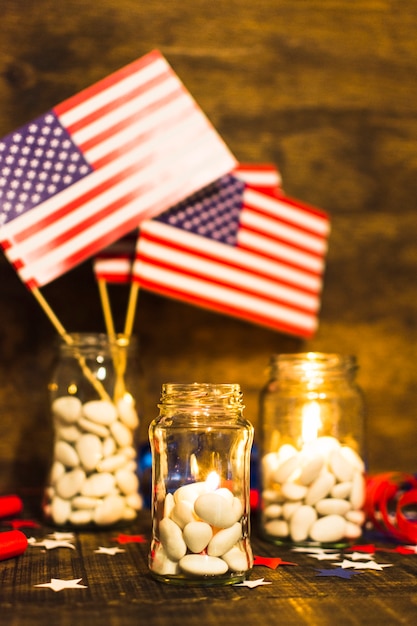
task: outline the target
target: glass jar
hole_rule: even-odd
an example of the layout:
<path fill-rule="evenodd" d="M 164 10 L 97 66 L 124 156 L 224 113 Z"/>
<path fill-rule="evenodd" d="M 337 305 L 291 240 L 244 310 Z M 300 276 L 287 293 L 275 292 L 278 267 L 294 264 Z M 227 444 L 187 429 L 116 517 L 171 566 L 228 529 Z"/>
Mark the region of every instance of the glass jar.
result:
<path fill-rule="evenodd" d="M 136 364 L 137 345 L 135 339 L 119 335 L 112 342 L 105 334 L 82 333 L 69 335 L 70 342 L 60 344 L 58 361 L 49 387 L 54 435 L 52 459 L 48 482 L 45 491 L 43 509 L 46 519 L 55 526 L 94 527 L 104 527 L 136 519 L 138 509 L 142 508 L 142 499 L 138 492 L 139 482 L 137 474 L 135 435 L 139 423 L 134 392 L 138 383 L 138 372 Z"/>
<path fill-rule="evenodd" d="M 253 426 L 243 418 L 242 393 L 238 384 L 163 384 L 159 416 L 150 424 L 149 435 L 152 453 L 152 538 L 149 556 L 149 566 L 152 576 L 163 582 L 190 585 L 234 584 L 245 579 L 254 563 L 250 542 L 250 454 L 253 437 Z"/>
<path fill-rule="evenodd" d="M 262 451 L 261 470 L 262 489 L 261 500 L 261 529 L 265 538 L 275 543 L 313 544 L 341 546 L 360 537 L 365 519 L 364 403 L 362 393 L 355 381 L 357 366 L 355 357 L 312 352 L 297 354 L 282 354 L 271 357 L 270 380 L 261 392 L 260 402 L 261 444 Z"/>

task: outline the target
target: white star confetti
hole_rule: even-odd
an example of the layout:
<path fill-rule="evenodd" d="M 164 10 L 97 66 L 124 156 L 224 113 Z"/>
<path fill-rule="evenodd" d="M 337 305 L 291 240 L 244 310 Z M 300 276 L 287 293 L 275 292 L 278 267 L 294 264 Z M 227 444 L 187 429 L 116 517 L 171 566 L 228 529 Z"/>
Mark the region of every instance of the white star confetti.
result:
<path fill-rule="evenodd" d="M 318 553 L 310 554 L 306 555 L 321 561 L 326 560 L 335 560 L 341 557 L 339 553 L 328 553 L 322 552 L 324 553 Z"/>
<path fill-rule="evenodd" d="M 353 552 L 348 555 L 350 559 L 354 561 L 363 560 L 372 560 L 374 559 L 374 555 L 369 553 Z"/>
<path fill-rule="evenodd" d="M 255 588 L 262 585 L 267 585 L 272 583 L 264 580 L 264 578 L 260 578 L 262 579 L 250 580 L 246 580 L 241 583 L 237 583 L 233 586 L 241 586 L 251 588 Z"/>
<path fill-rule="evenodd" d="M 48 534 L 48 538 L 53 539 L 59 541 L 69 541 L 74 539 L 74 533 L 72 532 L 61 532 L 55 531 L 55 532 Z"/>
<path fill-rule="evenodd" d="M 52 539 L 45 539 L 39 542 L 30 542 L 31 547 L 43 547 L 48 550 L 58 548 L 69 548 L 75 550 L 75 546 L 67 541 L 59 541 Z"/>
<path fill-rule="evenodd" d="M 82 579 L 83 578 L 68 580 L 55 579 L 53 577 L 50 582 L 41 584 L 34 585 L 34 587 L 42 588 L 51 588 L 54 592 L 58 592 L 64 589 L 84 589 L 88 586 L 79 584 Z"/>
<path fill-rule="evenodd" d="M 393 564 L 381 564 L 374 561 L 362 562 L 353 562 L 349 560 L 345 559 L 343 561 L 338 563 L 333 563 L 343 569 L 351 568 L 356 569 L 370 569 L 374 570 L 381 571 L 386 567 L 391 567 Z"/>
<path fill-rule="evenodd" d="M 101 546 L 97 549 L 93 551 L 96 552 L 94 553 L 111 555 L 112 556 L 118 553 L 123 553 L 126 551 L 123 549 L 121 549 L 117 547 L 105 547 Z"/>
<path fill-rule="evenodd" d="M 339 551 L 335 549 L 325 549 L 317 547 L 293 547 L 291 551 L 306 553 L 318 554 L 339 553 Z"/>

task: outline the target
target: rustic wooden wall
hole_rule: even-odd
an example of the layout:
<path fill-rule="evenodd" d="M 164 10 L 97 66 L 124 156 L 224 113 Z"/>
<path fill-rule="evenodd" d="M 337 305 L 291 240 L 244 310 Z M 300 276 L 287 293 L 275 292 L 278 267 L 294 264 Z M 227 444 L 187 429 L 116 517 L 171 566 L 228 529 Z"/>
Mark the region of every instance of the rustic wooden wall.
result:
<path fill-rule="evenodd" d="M 256 0 L 154 0 L 146 3 L 139 0 L 68 0 L 59 3 L 54 0 L 2 0 L 0 51 L 0 137 L 69 96 L 156 47 L 162 51 L 240 161 L 273 162 L 280 168 L 287 194 L 328 210 L 332 224 L 319 331 L 314 339 L 307 342 L 142 292 L 135 326 L 141 345 L 142 439 L 155 412 L 161 383 L 168 380 L 236 381 L 242 383 L 247 405 L 246 415 L 257 425 L 257 399 L 270 353 L 303 350 L 341 351 L 357 354 L 360 366 L 359 380 L 365 392 L 368 409 L 369 458 L 371 471 L 390 469 L 417 471 L 416 389 L 416 290 L 417 68 L 417 2 L 413 0 Z M 56 334 L 31 294 L 27 292 L 3 256 L 0 260 L 0 456 L 13 468 L 1 474 L 0 486 L 7 489 L 16 482 L 36 482 L 36 471 L 15 475 L 14 463 L 37 469 L 44 466 L 50 435 L 46 393 Z M 103 324 L 97 290 L 89 262 L 44 288 L 43 292 L 68 330 L 103 330 Z M 114 287 L 113 301 L 119 323 L 123 319 L 126 291 Z"/>

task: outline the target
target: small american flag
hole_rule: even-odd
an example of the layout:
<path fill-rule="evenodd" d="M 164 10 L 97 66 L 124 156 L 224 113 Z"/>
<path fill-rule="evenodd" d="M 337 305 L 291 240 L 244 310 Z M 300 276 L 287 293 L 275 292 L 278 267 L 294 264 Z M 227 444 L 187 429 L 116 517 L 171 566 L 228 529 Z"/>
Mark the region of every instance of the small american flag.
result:
<path fill-rule="evenodd" d="M 154 51 L 60 104 L 53 109 L 0 140 L 0 244 L 22 280 L 30 289 L 45 285 L 137 227 L 140 222 L 156 215 L 230 171 L 236 164 L 235 159 L 159 51 Z"/>
<path fill-rule="evenodd" d="M 252 187 L 268 191 L 272 190 L 277 192 L 281 192 L 282 179 L 279 170 L 272 164 L 265 163 L 257 164 L 247 164 L 239 163 L 232 173 L 237 177 Z"/>
<path fill-rule="evenodd" d="M 288 198 L 262 192 L 246 184 L 233 175 L 226 175 L 158 217 L 142 222 L 132 278 L 149 290 L 183 301 L 301 337 L 312 337 L 316 328 L 330 220 L 324 212 Z"/>
<path fill-rule="evenodd" d="M 135 257 L 135 250 L 139 231 L 135 230 L 101 251 L 93 260 L 93 271 L 96 279 L 106 281 L 107 283 L 124 284 L 131 282 L 132 270 Z"/>

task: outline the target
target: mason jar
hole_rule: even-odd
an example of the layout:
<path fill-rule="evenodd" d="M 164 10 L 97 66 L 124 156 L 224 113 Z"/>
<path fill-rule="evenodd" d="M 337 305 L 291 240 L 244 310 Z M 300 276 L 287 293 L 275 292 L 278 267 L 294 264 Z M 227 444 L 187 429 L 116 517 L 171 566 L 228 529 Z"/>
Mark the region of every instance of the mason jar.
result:
<path fill-rule="evenodd" d="M 44 496 L 43 509 L 47 521 L 56 526 L 82 526 L 103 527 L 133 520 L 142 506 L 137 470 L 136 433 L 139 422 L 135 394 L 138 385 L 137 350 L 136 339 L 119 335 L 111 341 L 106 334 L 80 333 L 69 335 L 69 341 L 61 343 L 56 367 L 49 387 L 54 436 L 51 465 Z"/>
<path fill-rule="evenodd" d="M 242 392 L 238 384 L 184 384 L 168 383 L 163 385 L 158 417 L 150 424 L 149 433 L 152 456 L 152 536 L 149 557 L 150 572 L 158 581 L 187 585 L 219 585 L 240 582 L 246 578 L 253 565 L 253 558 L 250 541 L 250 454 L 253 438 L 253 427 L 243 416 Z"/>
<path fill-rule="evenodd" d="M 357 363 L 355 356 L 310 352 L 297 354 L 282 354 L 271 356 L 270 377 L 260 395 L 261 455 L 261 517 L 260 524 L 263 536 L 274 543 L 285 543 L 341 546 L 361 538 L 365 516 L 365 440 L 363 395 L 356 382 Z"/>

